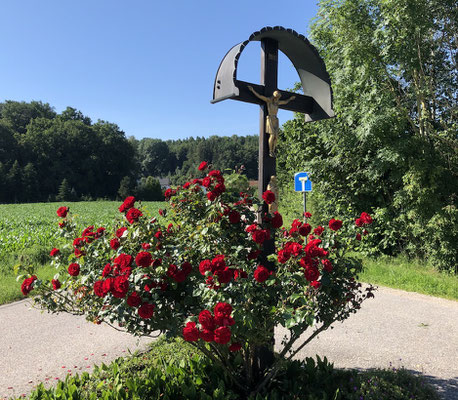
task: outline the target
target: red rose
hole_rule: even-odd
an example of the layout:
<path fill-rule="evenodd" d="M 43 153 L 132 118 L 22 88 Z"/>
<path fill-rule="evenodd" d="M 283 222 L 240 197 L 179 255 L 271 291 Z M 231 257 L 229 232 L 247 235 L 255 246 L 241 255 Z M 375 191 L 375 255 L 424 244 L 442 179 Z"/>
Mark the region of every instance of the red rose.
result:
<path fill-rule="evenodd" d="M 265 229 L 260 229 L 262 230 L 257 230 L 253 232 L 252 233 L 252 237 L 255 243 L 262 244 L 264 241 L 269 239 L 270 235 L 269 231 Z"/>
<path fill-rule="evenodd" d="M 303 247 L 303 246 L 298 243 L 294 242 L 289 246 L 289 251 L 295 256 L 297 257 L 298 256 L 301 254 Z"/>
<path fill-rule="evenodd" d="M 199 265 L 199 270 L 201 274 L 205 276 L 205 275 L 207 271 L 211 271 L 211 261 L 209 260 L 202 260 Z"/>
<path fill-rule="evenodd" d="M 33 275 L 29 278 L 24 279 L 24 280 L 21 286 L 21 291 L 25 297 L 26 296 L 33 290 L 33 282 L 38 279 L 37 278 L 35 275 Z"/>
<path fill-rule="evenodd" d="M 217 196 L 218 196 L 225 192 L 226 190 L 226 188 L 224 184 L 223 183 L 219 183 L 215 186 L 214 191 Z"/>
<path fill-rule="evenodd" d="M 126 227 L 122 227 L 122 228 L 117 229 L 116 234 L 117 238 L 119 238 L 123 237 L 125 231 L 127 231 L 127 228 Z"/>
<path fill-rule="evenodd" d="M 108 278 L 104 281 L 103 282 L 103 290 L 107 293 L 112 290 L 112 289 L 114 286 L 114 278 Z"/>
<path fill-rule="evenodd" d="M 218 170 L 214 170 L 210 171 L 208 175 L 214 177 L 218 178 L 221 177 L 221 172 Z"/>
<path fill-rule="evenodd" d="M 205 177 L 202 181 L 202 186 L 205 186 L 203 187 L 208 188 L 211 184 L 211 178 L 209 177 Z"/>
<path fill-rule="evenodd" d="M 203 329 L 213 331 L 215 328 L 215 321 L 210 311 L 206 310 L 204 310 L 199 313 L 199 315 L 198 319 L 200 324 L 202 325 Z"/>
<path fill-rule="evenodd" d="M 264 201 L 268 204 L 272 204 L 275 200 L 275 195 L 272 191 L 268 190 L 267 190 L 263 193 L 262 197 Z"/>
<path fill-rule="evenodd" d="M 252 224 L 252 225 L 247 226 L 245 230 L 246 232 L 251 233 L 257 230 L 257 226 L 256 224 Z"/>
<path fill-rule="evenodd" d="M 240 277 L 241 279 L 245 279 L 249 276 L 248 275 L 245 270 L 239 269 L 235 269 L 234 272 L 234 279 L 236 280 Z"/>
<path fill-rule="evenodd" d="M 112 271 L 112 265 L 111 267 L 110 263 L 107 263 L 104 268 L 102 274 L 103 277 L 105 277 L 109 275 Z"/>
<path fill-rule="evenodd" d="M 141 318 L 146 319 L 150 319 L 153 315 L 155 307 L 155 305 L 154 304 L 144 303 L 138 308 L 138 313 Z"/>
<path fill-rule="evenodd" d="M 229 317 L 232 312 L 232 307 L 230 304 L 223 302 L 218 302 L 214 308 L 214 313 L 215 317 Z"/>
<path fill-rule="evenodd" d="M 234 210 L 231 210 L 228 215 L 230 223 L 235 224 L 240 222 L 241 218 L 240 213 Z"/>
<path fill-rule="evenodd" d="M 335 231 L 339 230 L 342 226 L 342 222 L 343 221 L 332 218 L 329 222 L 329 228 L 334 231 Z"/>
<path fill-rule="evenodd" d="M 218 194 L 213 191 L 210 191 L 209 193 L 208 191 L 206 195 L 209 201 L 214 201 L 216 199 L 217 195 Z"/>
<path fill-rule="evenodd" d="M 129 284 L 127 276 L 123 275 L 121 276 L 117 276 L 114 280 L 114 284 L 112 290 L 111 290 L 114 297 L 119 298 L 123 298 L 125 297 L 127 293 L 129 288 Z"/>
<path fill-rule="evenodd" d="M 316 236 L 320 236 L 323 233 L 324 229 L 322 226 L 317 226 L 313 231 L 313 232 Z"/>
<path fill-rule="evenodd" d="M 365 236 L 369 234 L 369 233 L 366 229 L 363 231 L 363 235 Z"/>
<path fill-rule="evenodd" d="M 196 327 L 196 323 L 194 322 L 188 322 L 184 328 L 183 329 L 183 337 L 185 341 L 194 342 L 192 341 L 197 341 L 199 337 L 199 332 L 197 328 Z"/>
<path fill-rule="evenodd" d="M 283 264 L 287 262 L 289 259 L 291 255 L 290 254 L 287 250 L 281 249 L 283 250 L 279 250 L 277 258 L 279 263 Z"/>
<path fill-rule="evenodd" d="M 212 272 L 214 272 L 218 270 L 223 270 L 226 266 L 225 260 L 225 256 L 223 255 L 216 255 L 211 262 L 211 268 Z"/>
<path fill-rule="evenodd" d="M 146 268 L 147 267 L 151 265 L 152 261 L 152 256 L 149 252 L 145 252 L 143 251 L 138 253 L 135 259 L 136 264 L 140 267 Z"/>
<path fill-rule="evenodd" d="M 50 253 L 50 256 L 53 257 L 57 256 L 60 252 L 60 250 L 56 248 L 53 248 Z"/>
<path fill-rule="evenodd" d="M 135 203 L 135 198 L 134 196 L 130 196 L 126 198 L 123 203 L 119 208 L 120 213 L 121 212 L 124 212 L 129 209 L 133 207 Z"/>
<path fill-rule="evenodd" d="M 178 268 L 176 265 L 172 264 L 170 264 L 167 272 L 167 276 L 168 276 L 174 280 L 178 283 L 179 283 L 183 282 L 186 279 L 187 275 L 183 270 L 179 269 Z"/>
<path fill-rule="evenodd" d="M 254 272 L 254 278 L 257 282 L 262 283 L 266 281 L 269 277 L 271 273 L 268 269 L 261 265 L 260 264 Z"/>
<path fill-rule="evenodd" d="M 301 227 L 302 223 L 299 219 L 295 219 L 295 221 L 294 219 L 291 225 L 294 228 L 299 228 L 300 225 Z"/>
<path fill-rule="evenodd" d="M 231 333 L 230 328 L 226 327 L 227 326 L 223 326 L 216 329 L 215 328 L 214 335 L 214 341 L 217 343 L 222 344 L 226 344 L 230 341 L 231 335 Z"/>
<path fill-rule="evenodd" d="M 68 266 L 68 273 L 72 276 L 78 276 L 80 271 L 80 267 L 79 264 L 75 263 L 73 263 Z"/>
<path fill-rule="evenodd" d="M 304 274 L 305 278 L 309 281 L 316 281 L 319 277 L 319 269 L 313 266 L 306 266 L 306 268 L 304 270 Z"/>
<path fill-rule="evenodd" d="M 330 272 L 334 269 L 333 268 L 331 261 L 327 259 L 324 259 L 320 261 L 323 265 L 323 270 L 329 272 Z"/>
<path fill-rule="evenodd" d="M 100 226 L 97 230 L 96 237 L 99 238 L 105 233 L 106 229 L 107 228 L 101 227 Z"/>
<path fill-rule="evenodd" d="M 359 227 L 363 226 L 364 222 L 363 222 L 362 218 L 357 218 L 355 221 L 356 226 Z"/>
<path fill-rule="evenodd" d="M 126 218 L 130 224 L 134 224 L 133 223 L 138 221 L 139 217 L 143 215 L 140 210 L 139 210 L 135 208 L 130 208 L 127 213 L 126 216 Z"/>
<path fill-rule="evenodd" d="M 128 296 L 127 300 L 127 304 L 131 307 L 138 307 L 141 303 L 142 300 L 137 292 L 133 292 Z"/>
<path fill-rule="evenodd" d="M 368 213 L 364 212 L 362 212 L 360 218 L 364 224 L 368 225 L 372 223 L 372 218 Z"/>
<path fill-rule="evenodd" d="M 313 215 L 309 212 L 305 212 L 304 215 L 305 218 L 311 218 L 312 216 Z"/>
<path fill-rule="evenodd" d="M 57 209 L 57 214 L 59 217 L 64 218 L 66 217 L 69 210 L 69 208 L 67 207 L 62 206 Z"/>
<path fill-rule="evenodd" d="M 53 290 L 58 290 L 61 286 L 61 282 L 58 280 L 54 279 L 51 281 L 53 288 Z"/>
<path fill-rule="evenodd" d="M 83 239 L 81 238 L 75 238 L 73 241 L 73 246 L 74 248 L 78 248 L 83 247 L 85 243 Z"/>
<path fill-rule="evenodd" d="M 95 295 L 96 295 L 99 297 L 104 297 L 109 292 L 105 289 L 107 288 L 103 285 L 104 281 L 99 280 L 95 282 L 93 287 Z"/>
<path fill-rule="evenodd" d="M 358 233 L 356 235 L 356 240 L 361 241 L 361 235 L 362 234 Z"/>
<path fill-rule="evenodd" d="M 233 270 L 230 268 L 226 267 L 225 269 L 216 270 L 215 273 L 215 274 L 218 278 L 218 282 L 221 283 L 228 283 L 232 280 L 233 276 Z"/>
<path fill-rule="evenodd" d="M 133 260 L 132 256 L 129 255 L 124 253 L 121 253 L 119 256 L 114 259 L 113 263 L 117 265 L 122 269 L 124 269 L 131 266 Z"/>
<path fill-rule="evenodd" d="M 214 340 L 214 333 L 212 330 L 208 330 L 204 329 L 205 330 L 200 331 L 200 338 L 205 341 L 208 342 L 213 342 Z"/>
<path fill-rule="evenodd" d="M 201 171 L 205 170 L 208 166 L 208 163 L 206 161 L 202 161 L 198 167 L 198 170 Z"/>
<path fill-rule="evenodd" d="M 301 225 L 298 229 L 300 235 L 305 237 L 306 236 L 311 232 L 311 225 L 307 223 L 306 223 L 302 225 Z"/>
<path fill-rule="evenodd" d="M 110 247 L 114 250 L 116 250 L 120 247 L 120 243 L 118 239 L 116 238 L 114 238 L 110 240 Z"/>
<path fill-rule="evenodd" d="M 311 284 L 311 286 L 315 288 L 316 289 L 320 288 L 321 284 L 321 282 L 317 281 L 312 281 Z"/>
<path fill-rule="evenodd" d="M 283 220 L 281 214 L 277 212 L 275 212 L 270 222 L 271 222 L 273 228 L 280 228 L 283 224 Z"/>
<path fill-rule="evenodd" d="M 183 186 L 184 189 L 188 189 L 190 187 L 191 183 L 190 182 L 186 182 Z"/>
<path fill-rule="evenodd" d="M 240 343 L 232 343 L 229 347 L 229 351 L 234 352 L 236 352 L 240 350 L 242 346 L 241 345 Z"/>

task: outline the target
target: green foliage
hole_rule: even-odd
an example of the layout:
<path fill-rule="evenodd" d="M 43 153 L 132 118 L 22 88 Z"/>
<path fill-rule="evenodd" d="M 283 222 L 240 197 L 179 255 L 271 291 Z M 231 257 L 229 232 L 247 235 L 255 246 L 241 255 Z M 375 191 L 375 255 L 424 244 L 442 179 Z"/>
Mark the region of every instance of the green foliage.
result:
<path fill-rule="evenodd" d="M 312 196 L 315 207 L 326 215 L 351 215 L 366 210 L 375 215 L 379 223 L 372 233 L 372 247 L 376 253 L 395 254 L 404 251 L 416 257 L 428 257 L 443 269 L 454 269 L 450 255 L 439 261 L 440 247 L 428 250 L 428 227 L 445 206 L 455 206 L 458 186 L 457 127 L 456 120 L 457 90 L 456 47 L 451 44 L 456 31 L 457 11 L 454 0 L 324 0 L 319 2 L 319 11 L 310 32 L 311 38 L 324 60 L 332 82 L 336 118 L 308 125 L 299 115 L 284 125 L 280 143 L 279 158 L 280 169 L 283 173 L 283 185 L 288 184 L 297 170 L 309 170 L 315 187 Z M 442 243 L 449 255 L 453 249 L 453 243 Z M 296 151 L 292 155 L 287 150 L 294 144 Z M 441 241 L 451 239 L 446 235 L 442 234 Z M 456 233 L 456 224 L 452 229 Z"/>
<path fill-rule="evenodd" d="M 134 355 L 125 359 L 118 359 L 110 364 L 96 367 L 91 375 L 86 373 L 67 378 L 57 384 L 55 388 L 46 389 L 41 385 L 34 390 L 28 398 L 32 400 L 78 399 L 85 400 L 105 399 L 109 400 L 130 399 L 134 400 L 155 399 L 235 400 L 241 398 L 224 376 L 224 372 L 181 341 L 166 341 L 162 339 L 153 344 L 150 351 Z M 419 400 L 439 400 L 438 394 L 421 378 L 416 377 L 404 370 L 372 370 L 363 372 L 335 369 L 326 358 L 322 360 L 318 356 L 317 360 L 309 358 L 303 361 L 292 361 L 284 364 L 280 373 L 270 389 L 261 394 L 246 396 L 247 400 L 358 400 L 362 398 L 370 400 L 409 400 L 413 398 Z"/>
<path fill-rule="evenodd" d="M 134 191 L 134 184 L 132 180 L 133 179 L 128 176 L 124 176 L 126 177 L 123 177 L 120 183 L 117 193 L 119 197 L 119 198 L 123 199 L 129 196 L 130 195 L 135 194 Z"/>
<path fill-rule="evenodd" d="M 0 304 L 6 303 L 24 298 L 20 291 L 20 282 L 16 281 L 15 267 L 33 267 L 34 271 L 44 279 L 52 279 L 56 272 L 54 267 L 48 266 L 51 260 L 49 253 L 51 249 L 64 243 L 60 242 L 56 230 L 56 210 L 62 203 L 37 203 L 35 204 L 20 204 L 0 205 Z M 118 202 L 104 202 L 76 202 L 67 204 L 76 216 L 75 219 L 79 232 L 92 223 L 109 228 L 117 212 Z M 166 204 L 162 202 L 146 203 L 147 207 L 156 213 L 159 208 L 165 208 Z"/>
<path fill-rule="evenodd" d="M 429 257 L 432 263 L 440 270 L 458 274 L 458 211 L 456 207 L 452 206 L 448 206 L 433 216 L 429 222 L 427 228 L 427 240 L 426 244 Z"/>
<path fill-rule="evenodd" d="M 142 178 L 136 190 L 137 196 L 139 200 L 146 201 L 160 201 L 164 198 L 160 183 L 158 179 L 152 177 L 151 175 L 146 178 Z"/>

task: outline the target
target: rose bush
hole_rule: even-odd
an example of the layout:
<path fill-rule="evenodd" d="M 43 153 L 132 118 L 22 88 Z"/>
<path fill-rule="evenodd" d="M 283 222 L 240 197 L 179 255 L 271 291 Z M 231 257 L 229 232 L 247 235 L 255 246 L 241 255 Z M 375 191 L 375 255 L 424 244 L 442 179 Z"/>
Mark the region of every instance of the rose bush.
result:
<path fill-rule="evenodd" d="M 358 247 L 363 232 L 372 221 L 368 214 L 361 215 L 351 227 L 334 218 L 329 221 L 329 228 L 317 227 L 295 220 L 290 228 L 281 228 L 282 218 L 279 213 L 261 215 L 262 201 L 246 193 L 226 193 L 223 174 L 213 169 L 202 177 L 209 165 L 201 163 L 198 168 L 202 178 L 197 178 L 176 189 L 168 189 L 165 194 L 170 206 L 167 213 L 162 211 L 160 216 L 151 216 L 130 196 L 119 208 L 120 216 L 112 232 L 91 226 L 77 233 L 68 207 L 58 208 L 61 234 L 68 239 L 68 244 L 52 252 L 52 262 L 58 271 L 50 283 L 39 279 L 31 272 L 25 276 L 22 290 L 25 296 L 34 290 L 36 304 L 53 312 L 67 312 L 86 315 L 88 319 L 97 323 L 105 322 L 136 335 L 149 335 L 159 332 L 182 337 L 224 368 L 241 393 L 263 390 L 280 368 L 282 359 L 291 359 L 304 345 L 336 321 L 341 321 L 359 309 L 362 301 L 372 295 L 373 287 L 363 288 L 356 278 L 362 267 L 358 260 L 346 254 Z M 283 348 L 274 362 L 259 366 L 260 348 L 272 348 L 273 328 L 278 325 L 284 326 L 291 333 L 283 339 Z M 276 251 L 267 257 L 260 251 L 274 237 L 276 241 Z M 275 201 L 274 194 L 268 191 L 262 198 L 269 203 Z M 300 336 L 310 330 L 308 337 Z"/>

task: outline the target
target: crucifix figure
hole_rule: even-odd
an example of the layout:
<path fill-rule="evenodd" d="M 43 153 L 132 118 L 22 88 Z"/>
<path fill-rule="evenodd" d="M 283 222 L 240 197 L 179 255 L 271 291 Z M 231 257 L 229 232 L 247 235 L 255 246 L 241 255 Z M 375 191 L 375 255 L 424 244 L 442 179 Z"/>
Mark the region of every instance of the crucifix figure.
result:
<path fill-rule="evenodd" d="M 276 89 L 271 97 L 267 97 L 260 94 L 255 91 L 252 86 L 248 86 L 248 89 L 258 98 L 266 103 L 268 111 L 268 115 L 266 117 L 266 131 L 269 135 L 268 143 L 269 145 L 269 153 L 270 157 L 275 157 L 276 144 L 277 144 L 279 128 L 279 121 L 277 116 L 278 110 L 280 105 L 285 105 L 296 98 L 296 96 L 292 96 L 286 100 L 280 100 L 282 94 Z"/>

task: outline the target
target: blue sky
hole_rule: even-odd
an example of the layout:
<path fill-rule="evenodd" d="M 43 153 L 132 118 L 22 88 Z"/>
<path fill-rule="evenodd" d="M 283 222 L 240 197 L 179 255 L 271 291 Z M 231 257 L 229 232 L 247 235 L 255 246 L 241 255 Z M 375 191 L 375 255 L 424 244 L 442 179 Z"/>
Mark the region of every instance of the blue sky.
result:
<path fill-rule="evenodd" d="M 259 106 L 231 100 L 210 104 L 216 71 L 222 58 L 232 46 L 247 39 L 251 33 L 265 26 L 280 25 L 306 35 L 309 25 L 317 10 L 316 2 L 307 0 L 261 1 L 227 1 L 81 0 L 73 1 L 51 0 L 15 0 L 2 3 L 0 9 L 0 41 L 2 55 L 0 65 L 0 102 L 8 99 L 20 101 L 40 100 L 51 104 L 59 113 L 68 106 L 79 109 L 94 120 L 103 119 L 118 124 L 127 136 L 176 139 L 194 136 L 258 134 Z M 259 43 L 250 43 L 244 51 L 239 63 L 238 79 L 259 83 L 260 53 Z M 279 88 L 284 89 L 292 87 L 299 77 L 284 55 L 279 62 Z M 279 115 L 281 123 L 292 117 L 291 113 L 282 110 Z"/>

